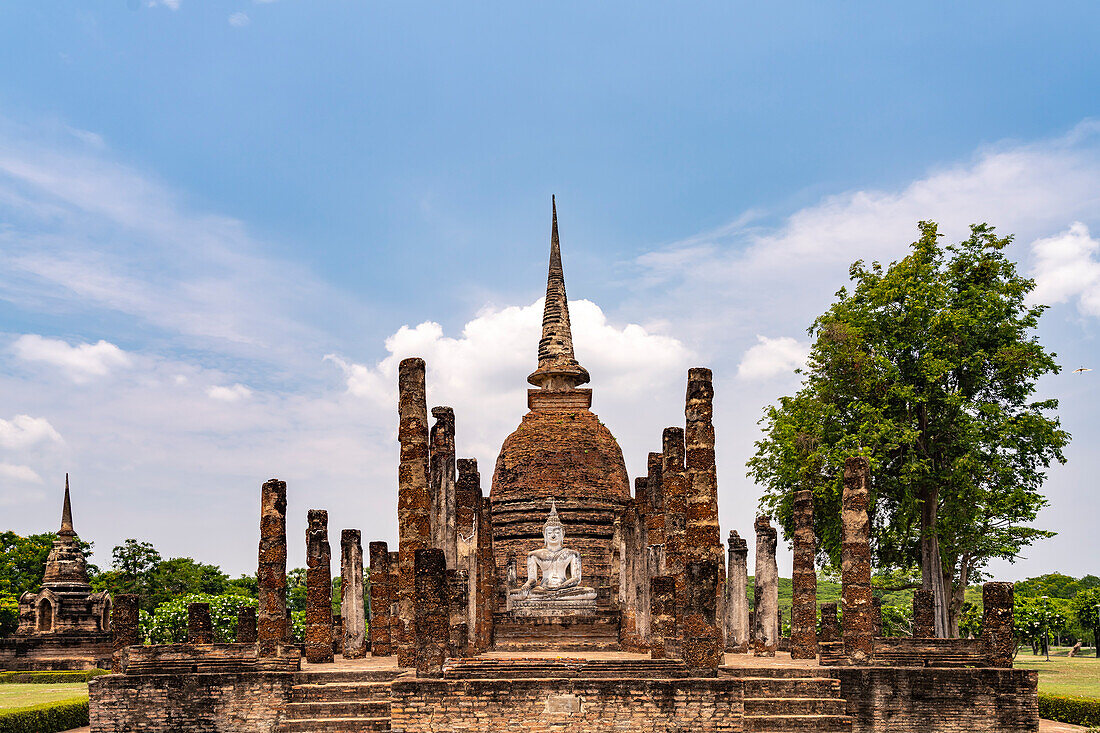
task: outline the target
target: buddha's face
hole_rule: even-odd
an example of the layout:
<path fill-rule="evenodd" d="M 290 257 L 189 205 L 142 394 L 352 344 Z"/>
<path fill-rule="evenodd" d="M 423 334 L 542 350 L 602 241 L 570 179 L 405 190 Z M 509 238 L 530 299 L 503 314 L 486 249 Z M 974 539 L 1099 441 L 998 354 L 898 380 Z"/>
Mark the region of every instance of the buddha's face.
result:
<path fill-rule="evenodd" d="M 553 551 L 561 549 L 564 541 L 564 534 L 562 526 L 552 525 L 544 528 L 544 539 L 546 547 Z"/>

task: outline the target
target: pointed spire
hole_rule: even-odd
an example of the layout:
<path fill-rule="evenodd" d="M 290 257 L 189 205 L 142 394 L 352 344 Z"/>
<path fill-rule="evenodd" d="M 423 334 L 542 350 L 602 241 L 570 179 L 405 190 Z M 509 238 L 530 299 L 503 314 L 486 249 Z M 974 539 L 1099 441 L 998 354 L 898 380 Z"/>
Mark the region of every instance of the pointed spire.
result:
<path fill-rule="evenodd" d="M 73 526 L 69 485 L 69 476 L 66 472 L 65 485 L 65 490 L 61 526 L 58 536 L 76 536 Z"/>
<path fill-rule="evenodd" d="M 552 196 L 552 225 L 549 267 L 541 337 L 538 350 L 538 369 L 528 377 L 528 382 L 538 387 L 550 390 L 570 390 L 589 381 L 589 374 L 577 361 L 574 355 L 568 306 L 560 250 L 556 209 L 556 198 Z"/>

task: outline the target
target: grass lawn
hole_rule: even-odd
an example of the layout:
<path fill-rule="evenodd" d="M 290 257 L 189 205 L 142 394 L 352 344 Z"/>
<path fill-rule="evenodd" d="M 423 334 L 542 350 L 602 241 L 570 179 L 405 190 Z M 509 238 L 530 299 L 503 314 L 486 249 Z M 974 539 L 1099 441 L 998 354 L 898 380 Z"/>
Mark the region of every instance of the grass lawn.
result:
<path fill-rule="evenodd" d="M 0 711 L 8 709 L 33 705 L 46 702 L 78 698 L 88 698 L 88 683 L 59 683 L 57 684 L 0 684 Z"/>
<path fill-rule="evenodd" d="M 1095 657 L 1052 657 L 1049 662 L 1042 656 L 1033 656 L 1028 649 L 1022 649 L 1015 659 L 1014 666 L 1021 669 L 1039 670 L 1038 688 L 1041 693 L 1075 696 L 1100 699 L 1100 660 Z"/>

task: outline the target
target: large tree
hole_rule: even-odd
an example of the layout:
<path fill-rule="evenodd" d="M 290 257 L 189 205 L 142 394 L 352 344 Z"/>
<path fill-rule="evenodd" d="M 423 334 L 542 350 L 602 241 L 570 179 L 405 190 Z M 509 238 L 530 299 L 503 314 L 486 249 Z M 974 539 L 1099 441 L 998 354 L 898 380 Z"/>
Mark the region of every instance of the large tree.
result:
<path fill-rule="evenodd" d="M 792 536 L 791 493 L 798 488 L 812 488 L 816 503 L 815 520 L 822 551 L 839 563 L 841 475 L 844 457 L 859 453 L 871 459 L 875 563 L 882 569 L 920 567 L 921 585 L 935 593 L 937 634 L 956 636 L 964 591 L 992 558 L 1014 559 L 1022 548 L 1051 533 L 1028 526 L 1046 503 L 1040 491 L 1050 461 L 1064 462 L 1062 450 L 1070 438 L 1054 415 L 1056 400 L 1033 400 L 1038 378 L 1060 369 L 1033 333 L 1045 306 L 1029 306 L 1024 299 L 1034 286 L 1003 253 L 1012 238 L 996 236 L 992 227 L 975 224 L 967 241 L 943 247 L 935 222 L 920 222 L 920 237 L 907 257 L 886 267 L 856 261 L 850 269 L 852 288 L 839 290 L 836 302 L 808 328 L 813 341 L 800 391 L 767 408 L 761 422 L 764 434 L 749 465 L 750 475 L 765 488 L 761 505 L 775 514 L 788 536 Z"/>

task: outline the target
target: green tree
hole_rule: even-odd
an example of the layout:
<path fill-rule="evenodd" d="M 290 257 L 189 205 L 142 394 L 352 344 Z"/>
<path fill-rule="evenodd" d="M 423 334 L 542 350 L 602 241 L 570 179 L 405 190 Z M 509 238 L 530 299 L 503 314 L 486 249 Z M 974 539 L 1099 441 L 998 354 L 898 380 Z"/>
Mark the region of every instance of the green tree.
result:
<path fill-rule="evenodd" d="M 257 606 L 256 599 L 237 594 L 214 595 L 208 594 L 191 594 L 179 597 L 158 605 L 151 614 L 142 614 L 142 636 L 155 644 L 181 643 L 187 640 L 188 608 L 189 603 L 205 602 L 209 604 L 215 643 L 228 643 L 236 640 L 238 612 L 242 606 Z"/>
<path fill-rule="evenodd" d="M 934 592 L 938 636 L 956 636 L 967 584 L 981 581 L 983 569 L 992 558 L 1014 559 L 1022 548 L 1051 533 L 1028 526 L 1046 502 L 1039 491 L 1051 460 L 1064 461 L 1062 450 L 1070 437 L 1048 413 L 1058 407 L 1055 400 L 1033 401 L 1037 378 L 1060 369 L 1033 334 L 1045 306 L 1028 307 L 1024 299 L 1034 286 L 1003 253 L 1012 238 L 996 236 L 991 226 L 974 225 L 968 240 L 943 248 L 935 223 L 920 222 L 921 235 L 908 256 L 886 268 L 857 262 L 850 268 L 853 290 L 841 289 L 834 304 L 808 330 L 814 341 L 799 392 L 766 409 L 749 474 L 766 489 L 760 504 L 776 516 L 788 537 L 792 535 L 791 494 L 802 487 L 814 490 L 815 527 L 823 551 L 834 565 L 839 564 L 841 479 L 844 458 L 859 453 L 872 463 L 873 558 L 880 569 L 920 567 L 922 586 Z"/>
<path fill-rule="evenodd" d="M 1092 587 L 1077 594 L 1070 602 L 1070 608 L 1074 618 L 1081 627 L 1092 631 L 1093 637 L 1093 644 L 1096 648 L 1096 656 L 1100 658 L 1100 587 Z"/>

